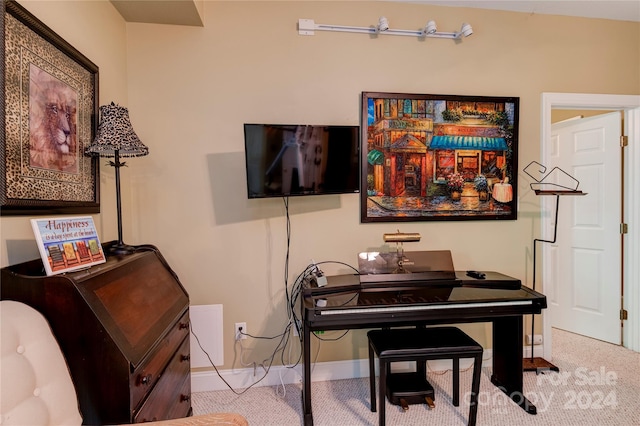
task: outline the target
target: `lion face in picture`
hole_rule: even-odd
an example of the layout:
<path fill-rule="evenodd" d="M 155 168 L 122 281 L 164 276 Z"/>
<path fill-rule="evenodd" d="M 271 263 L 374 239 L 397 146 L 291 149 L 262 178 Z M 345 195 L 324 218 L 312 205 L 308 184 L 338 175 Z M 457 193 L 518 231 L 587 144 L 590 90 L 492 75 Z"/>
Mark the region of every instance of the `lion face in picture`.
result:
<path fill-rule="evenodd" d="M 29 118 L 30 150 L 30 163 L 32 167 L 71 172 L 77 172 L 76 121 L 76 101 L 77 95 L 72 88 L 54 77 L 36 67 L 32 67 L 30 83 Z"/>
<path fill-rule="evenodd" d="M 45 112 L 44 125 L 48 133 L 48 137 L 51 147 L 67 155 L 71 150 L 72 139 L 71 135 L 75 132 L 75 107 L 62 103 L 50 103 L 45 106 Z"/>

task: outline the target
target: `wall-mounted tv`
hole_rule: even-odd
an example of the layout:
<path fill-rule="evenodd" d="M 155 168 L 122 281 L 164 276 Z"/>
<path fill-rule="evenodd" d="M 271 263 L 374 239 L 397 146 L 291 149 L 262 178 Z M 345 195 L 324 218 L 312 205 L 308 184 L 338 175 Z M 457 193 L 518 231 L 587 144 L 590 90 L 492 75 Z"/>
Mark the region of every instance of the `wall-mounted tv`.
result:
<path fill-rule="evenodd" d="M 359 193 L 359 155 L 359 126 L 319 125 L 244 124 L 244 131 L 248 198 L 257 198 L 349 193 Z"/>

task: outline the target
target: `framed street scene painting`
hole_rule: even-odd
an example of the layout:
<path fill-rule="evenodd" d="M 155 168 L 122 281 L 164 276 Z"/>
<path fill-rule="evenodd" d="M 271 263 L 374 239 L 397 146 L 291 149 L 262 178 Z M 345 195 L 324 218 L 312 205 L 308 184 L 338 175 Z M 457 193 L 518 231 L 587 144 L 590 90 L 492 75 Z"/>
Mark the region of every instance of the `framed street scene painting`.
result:
<path fill-rule="evenodd" d="M 517 193 L 517 157 L 519 97 L 502 97 L 362 92 L 361 120 L 361 222 L 425 221 L 434 220 L 515 220 L 517 216 L 516 207 Z"/>

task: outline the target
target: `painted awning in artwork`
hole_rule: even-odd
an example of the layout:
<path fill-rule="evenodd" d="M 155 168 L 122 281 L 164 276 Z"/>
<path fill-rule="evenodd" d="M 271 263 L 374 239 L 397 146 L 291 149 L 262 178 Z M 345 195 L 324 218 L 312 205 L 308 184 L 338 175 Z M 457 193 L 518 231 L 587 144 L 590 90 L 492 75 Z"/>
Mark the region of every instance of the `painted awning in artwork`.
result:
<path fill-rule="evenodd" d="M 379 165 L 383 164 L 384 156 L 380 151 L 374 149 L 374 150 L 369 151 L 367 155 L 367 160 L 369 164 L 374 165 Z"/>
<path fill-rule="evenodd" d="M 505 138 L 500 137 L 494 138 L 490 137 L 468 136 L 433 136 L 430 146 L 430 149 L 457 149 L 480 150 L 503 151 L 508 149 Z"/>

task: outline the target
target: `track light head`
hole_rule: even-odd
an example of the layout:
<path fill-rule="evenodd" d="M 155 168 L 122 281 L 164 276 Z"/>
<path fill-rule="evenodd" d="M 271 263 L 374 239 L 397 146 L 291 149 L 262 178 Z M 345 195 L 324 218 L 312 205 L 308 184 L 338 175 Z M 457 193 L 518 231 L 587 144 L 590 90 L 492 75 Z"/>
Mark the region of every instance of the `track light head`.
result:
<path fill-rule="evenodd" d="M 383 16 L 381 16 L 378 23 L 377 30 L 380 32 L 387 31 L 389 28 L 389 24 L 387 18 Z"/>
<path fill-rule="evenodd" d="M 466 23 L 463 23 L 459 34 L 465 37 L 467 37 L 473 34 L 473 30 L 470 24 Z"/>
<path fill-rule="evenodd" d="M 427 22 L 427 23 L 423 30 L 423 34 L 426 35 L 434 34 L 437 30 L 437 27 L 435 21 L 431 20 Z"/>

